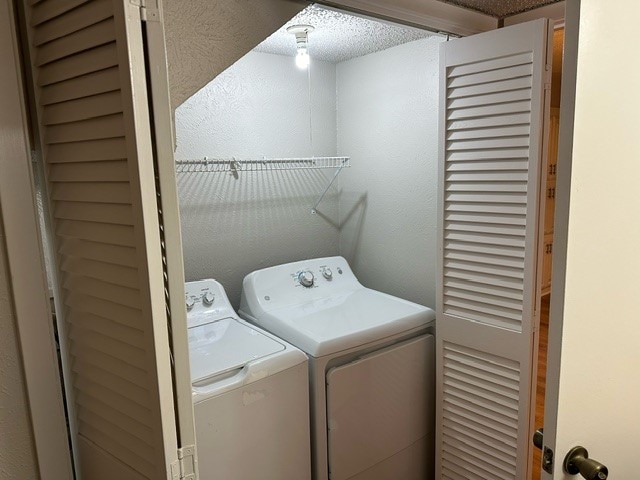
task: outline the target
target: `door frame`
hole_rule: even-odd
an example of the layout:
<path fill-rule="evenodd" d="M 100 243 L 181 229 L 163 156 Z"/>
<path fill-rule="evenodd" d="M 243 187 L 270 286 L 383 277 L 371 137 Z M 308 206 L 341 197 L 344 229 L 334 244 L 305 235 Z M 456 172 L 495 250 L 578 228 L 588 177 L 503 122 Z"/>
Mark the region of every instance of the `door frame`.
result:
<path fill-rule="evenodd" d="M 72 479 L 73 474 L 61 383 L 44 261 L 43 250 L 35 197 L 27 112 L 21 67 L 18 35 L 15 26 L 16 13 L 11 0 L 2 0 L 1 8 L 6 14 L 0 15 L 0 32 L 6 32 L 11 40 L 0 42 L 0 62 L 6 71 L 0 78 L 2 103 L 11 107 L 0 111 L 0 123 L 9 134 L 3 136 L 4 142 L 0 144 L 0 187 L 9 271 L 11 276 L 11 290 L 19 336 L 19 340 L 38 469 L 42 479 Z"/>
<path fill-rule="evenodd" d="M 179 445 L 184 457 L 185 468 L 195 474 L 197 470 L 197 449 L 195 431 L 195 417 L 192 397 L 187 316 L 185 304 L 185 279 L 177 184 L 174 162 L 175 136 L 170 96 L 163 7 L 162 2 L 158 0 L 156 9 L 147 9 L 147 17 L 143 27 L 145 31 L 145 42 L 144 46 L 149 66 L 147 73 L 151 112 L 150 116 L 154 147 L 155 171 L 157 175 L 157 187 L 160 192 L 160 204 L 162 212 L 162 228 L 167 277 L 166 287 L 168 294 L 170 337 L 173 363 L 174 403 Z"/>
<path fill-rule="evenodd" d="M 498 20 L 494 17 L 467 9 L 444 3 L 438 0 L 407 0 L 402 5 L 386 0 L 317 0 L 316 3 L 329 7 L 334 7 L 355 14 L 360 14 L 401 24 L 423 28 L 435 32 L 439 32 L 461 36 L 467 36 L 498 28 Z"/>
<path fill-rule="evenodd" d="M 556 431 L 560 380 L 560 372 L 562 352 L 562 340 L 566 275 L 570 197 L 576 86 L 580 13 L 580 0 L 566 2 L 564 48 L 560 111 L 558 162 L 562 159 L 562 167 L 558 168 L 553 243 L 552 273 L 547 360 L 543 448 L 547 448 L 554 452 L 556 451 Z M 551 480 L 554 476 L 542 470 L 541 480 Z M 553 469 L 559 462 L 556 452 Z"/>

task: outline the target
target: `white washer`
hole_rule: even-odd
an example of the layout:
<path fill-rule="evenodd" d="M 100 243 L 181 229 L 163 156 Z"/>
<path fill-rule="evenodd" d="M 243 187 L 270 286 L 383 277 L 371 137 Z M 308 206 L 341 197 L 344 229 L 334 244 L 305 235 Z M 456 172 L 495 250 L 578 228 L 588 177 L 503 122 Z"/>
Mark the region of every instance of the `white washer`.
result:
<path fill-rule="evenodd" d="M 435 317 L 434 311 L 426 307 L 363 287 L 357 280 L 344 257 L 331 257 L 286 264 L 253 272 L 244 278 L 240 315 L 300 348 L 309 355 L 311 395 L 312 466 L 315 480 L 422 480 L 434 478 L 434 339 L 431 333 Z"/>
<path fill-rule="evenodd" d="M 186 283 L 186 295 L 191 371 L 200 478 L 207 480 L 223 479 L 228 480 L 298 480 L 311 478 L 307 356 L 302 351 L 264 331 L 239 319 L 231 306 L 222 286 L 213 279 Z"/>

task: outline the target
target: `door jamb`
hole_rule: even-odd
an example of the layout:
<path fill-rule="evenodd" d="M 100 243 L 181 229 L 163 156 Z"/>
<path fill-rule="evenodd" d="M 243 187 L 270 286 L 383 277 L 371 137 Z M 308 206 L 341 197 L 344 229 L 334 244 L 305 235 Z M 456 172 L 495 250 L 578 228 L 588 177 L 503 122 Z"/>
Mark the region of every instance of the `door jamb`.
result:
<path fill-rule="evenodd" d="M 564 312 L 564 296 L 566 280 L 566 266 L 568 235 L 568 228 L 574 123 L 580 13 L 580 0 L 566 2 L 564 51 L 560 109 L 560 130 L 559 134 L 557 183 L 554 228 L 549 333 L 547 357 L 546 390 L 545 394 L 544 445 L 552 451 L 556 450 L 556 431 L 562 346 L 562 336 Z M 542 471 L 542 480 L 551 480 L 553 475 Z M 556 451 L 553 465 L 560 465 L 561 461 Z"/>

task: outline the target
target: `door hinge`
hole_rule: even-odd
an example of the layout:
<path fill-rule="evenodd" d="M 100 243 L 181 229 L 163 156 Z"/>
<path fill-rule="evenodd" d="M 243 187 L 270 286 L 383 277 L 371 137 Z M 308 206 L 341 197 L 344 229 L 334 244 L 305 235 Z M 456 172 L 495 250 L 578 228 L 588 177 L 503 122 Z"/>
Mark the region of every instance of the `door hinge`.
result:
<path fill-rule="evenodd" d="M 171 475 L 172 480 L 198 480 L 198 477 L 196 473 L 196 466 L 197 462 L 195 445 L 189 445 L 191 446 L 182 447 L 177 450 L 178 456 L 178 460 L 171 465 Z"/>
<path fill-rule="evenodd" d="M 130 0 L 131 4 L 135 5 L 140 7 L 141 17 L 142 21 L 149 22 L 155 22 L 160 21 L 159 9 L 158 4 L 158 0 Z"/>

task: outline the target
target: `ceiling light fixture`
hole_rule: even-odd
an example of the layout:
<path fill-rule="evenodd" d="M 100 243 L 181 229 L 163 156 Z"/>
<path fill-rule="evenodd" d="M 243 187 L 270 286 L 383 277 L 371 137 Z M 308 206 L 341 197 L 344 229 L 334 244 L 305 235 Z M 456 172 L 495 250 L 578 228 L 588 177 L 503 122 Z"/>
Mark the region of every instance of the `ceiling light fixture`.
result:
<path fill-rule="evenodd" d="M 287 32 L 295 35 L 297 52 L 296 57 L 296 64 L 300 69 L 304 69 L 308 68 L 310 61 L 308 46 L 308 34 L 315 30 L 313 26 L 305 24 L 301 24 L 299 25 L 293 25 L 287 28 Z"/>

